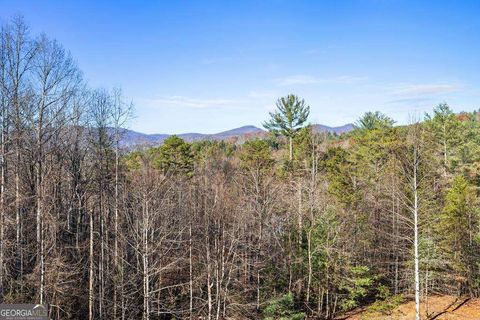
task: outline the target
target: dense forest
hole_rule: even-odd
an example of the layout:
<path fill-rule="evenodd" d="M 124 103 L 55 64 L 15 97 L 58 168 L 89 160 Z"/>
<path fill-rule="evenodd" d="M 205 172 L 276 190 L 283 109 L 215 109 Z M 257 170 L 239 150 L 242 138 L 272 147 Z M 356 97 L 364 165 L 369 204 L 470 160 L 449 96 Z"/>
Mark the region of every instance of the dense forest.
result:
<path fill-rule="evenodd" d="M 440 104 L 429 113 L 413 119 L 409 125 L 401 126 L 381 112 L 368 112 L 355 124 L 355 130 L 339 136 L 313 131 L 308 124 L 309 105 L 294 94 L 278 99 L 276 111 L 265 117 L 270 136 L 238 144 L 222 141 L 186 142 L 174 135 L 157 147 L 123 151 L 119 146 L 122 130 L 131 116 L 132 108 L 119 89 L 90 89 L 70 54 L 56 40 L 33 35 L 20 17 L 2 26 L 0 38 L 0 303 L 48 303 L 51 319 L 305 319 L 329 319 L 358 306 L 370 304 L 385 314 L 406 298 L 424 302 L 433 294 L 480 296 L 480 242 L 478 190 L 480 183 L 480 118 L 478 113 L 453 113 L 448 104 Z"/>

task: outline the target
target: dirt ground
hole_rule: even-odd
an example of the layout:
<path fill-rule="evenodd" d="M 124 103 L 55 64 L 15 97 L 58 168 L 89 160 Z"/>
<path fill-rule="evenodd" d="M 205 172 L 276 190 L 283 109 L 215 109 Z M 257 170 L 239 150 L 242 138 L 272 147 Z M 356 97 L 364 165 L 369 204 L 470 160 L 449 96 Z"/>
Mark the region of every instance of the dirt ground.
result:
<path fill-rule="evenodd" d="M 424 302 L 421 306 L 421 311 L 422 319 L 427 320 L 480 320 L 480 299 L 464 297 L 444 296 L 433 296 L 428 298 L 428 315 L 426 312 L 426 305 Z M 352 320 L 378 320 L 382 319 L 393 320 L 410 320 L 415 319 L 415 305 L 414 301 L 409 301 L 399 306 L 389 315 L 381 315 L 383 314 L 369 312 L 368 308 L 354 310 L 343 317 L 339 317 L 338 319 Z"/>

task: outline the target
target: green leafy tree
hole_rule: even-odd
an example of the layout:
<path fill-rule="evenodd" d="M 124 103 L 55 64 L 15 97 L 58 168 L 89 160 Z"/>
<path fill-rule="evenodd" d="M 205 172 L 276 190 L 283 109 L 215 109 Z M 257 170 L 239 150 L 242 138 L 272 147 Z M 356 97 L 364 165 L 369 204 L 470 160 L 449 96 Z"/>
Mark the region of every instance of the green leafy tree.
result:
<path fill-rule="evenodd" d="M 144 153 L 140 151 L 135 151 L 128 153 L 123 159 L 123 163 L 129 171 L 130 170 L 135 170 L 140 169 L 142 162 L 142 157 Z"/>
<path fill-rule="evenodd" d="M 375 278 L 370 275 L 370 271 L 369 267 L 365 266 L 355 266 L 347 268 L 348 274 L 343 280 L 343 282 L 340 287 L 340 289 L 346 291 L 346 298 L 343 300 L 341 305 L 343 310 L 348 310 L 357 307 L 361 301 L 363 299 L 368 295 L 369 291 L 374 283 Z"/>
<path fill-rule="evenodd" d="M 377 289 L 376 301 L 370 306 L 367 312 L 367 315 L 373 318 L 375 317 L 375 313 L 379 313 L 384 316 L 392 316 L 393 310 L 403 303 L 405 299 L 402 295 L 392 295 L 389 288 L 384 285 L 379 285 Z"/>
<path fill-rule="evenodd" d="M 386 115 L 378 111 L 373 112 L 367 112 L 359 119 L 355 125 L 356 128 L 362 130 L 369 130 L 380 129 L 391 128 L 395 122 L 395 121 Z"/>
<path fill-rule="evenodd" d="M 226 157 L 231 157 L 234 153 L 236 147 L 234 144 L 223 141 L 202 140 L 191 143 L 191 149 L 194 156 L 195 162 L 199 164 L 204 164 L 208 160 L 213 158 L 225 156 Z"/>
<path fill-rule="evenodd" d="M 333 195 L 346 207 L 352 207 L 355 202 L 359 200 L 358 192 L 355 186 L 355 182 L 352 176 L 352 172 L 354 169 L 354 163 L 351 162 L 349 152 L 343 148 L 335 146 L 328 149 L 323 156 L 320 162 L 320 167 L 325 174 L 325 176 L 328 182 L 328 191 Z"/>
<path fill-rule="evenodd" d="M 159 147 L 150 149 L 150 153 L 153 157 L 153 167 L 160 170 L 165 174 L 170 173 L 176 174 L 177 173 L 183 173 L 189 176 L 193 175 L 194 163 L 194 159 L 192 153 L 190 144 L 186 142 L 182 139 L 175 135 L 173 135 L 165 140 L 163 144 Z"/>
<path fill-rule="evenodd" d="M 462 113 L 459 117 L 459 125 L 455 133 L 457 137 L 457 141 L 454 143 L 456 151 L 456 156 L 450 160 L 452 172 L 456 174 L 461 174 L 474 180 L 479 184 L 480 170 L 480 123 L 474 113 Z"/>
<path fill-rule="evenodd" d="M 321 145 L 326 145 L 326 140 L 333 140 L 333 136 L 326 132 L 315 132 L 312 126 L 306 126 L 301 129 L 295 137 L 293 141 L 295 148 L 294 153 L 294 157 L 296 161 L 295 166 L 299 166 L 299 169 L 310 170 L 312 169 L 312 162 L 315 162 L 320 154 Z"/>
<path fill-rule="evenodd" d="M 311 292 L 307 291 L 307 295 L 311 298 L 317 293 L 316 299 L 323 299 L 317 294 L 321 291 L 331 294 L 336 289 L 331 285 L 337 283 L 337 279 L 342 277 L 341 270 L 341 266 L 347 263 L 347 257 L 340 255 L 338 249 L 341 226 L 337 211 L 340 211 L 334 205 L 330 204 L 324 208 L 320 208 L 319 212 L 311 212 L 316 216 L 312 217 L 312 221 L 307 222 L 305 227 L 306 235 L 307 245 L 303 247 L 303 261 L 308 262 L 302 264 L 303 272 L 311 277 L 311 282 L 307 288 L 317 288 Z M 328 309 L 333 308 L 332 301 L 329 301 Z M 324 199 L 329 202 L 329 196 Z M 309 302 L 309 299 L 305 299 Z"/>
<path fill-rule="evenodd" d="M 458 129 L 460 125 L 460 123 L 456 116 L 450 108 L 448 104 L 442 103 L 433 109 L 433 115 L 426 114 L 426 122 L 432 132 L 434 139 L 438 145 L 443 158 L 444 174 L 446 176 L 450 170 L 450 159 L 456 155 L 456 148 L 459 141 Z"/>
<path fill-rule="evenodd" d="M 256 140 L 250 140 L 243 144 L 242 149 L 240 153 L 240 159 L 244 167 L 252 169 L 256 171 L 263 171 L 272 167 L 274 161 L 271 155 L 270 148 L 266 140 L 254 139 Z"/>
<path fill-rule="evenodd" d="M 400 144 L 398 128 L 391 127 L 393 121 L 377 118 L 378 123 L 371 119 L 367 121 L 365 119 L 371 117 L 366 115 L 358 122 L 368 122 L 369 126 L 363 126 L 361 130 L 356 131 L 352 138 L 351 156 L 351 160 L 355 165 L 359 181 L 362 181 L 365 185 L 369 185 L 370 189 L 378 183 L 381 168 L 389 161 L 390 155 Z"/>
<path fill-rule="evenodd" d="M 290 292 L 277 299 L 271 300 L 265 308 L 263 312 L 264 318 L 266 320 L 300 320 L 305 319 L 305 313 L 295 310 L 294 303 L 293 294 Z"/>
<path fill-rule="evenodd" d="M 263 123 L 263 125 L 266 129 L 275 134 L 280 134 L 287 138 L 289 142 L 289 160 L 291 161 L 293 157 L 293 139 L 306 122 L 310 112 L 310 106 L 305 103 L 304 99 L 300 99 L 298 96 L 292 94 L 278 99 L 276 103 L 277 110 L 274 112 L 270 112 L 271 119 Z"/>
<path fill-rule="evenodd" d="M 440 234 L 442 238 L 441 244 L 448 265 L 457 275 L 457 280 L 460 280 L 470 288 L 474 288 L 478 291 L 479 280 L 478 261 L 479 243 L 478 234 L 479 218 L 478 201 L 474 187 L 462 176 L 456 176 L 446 195 L 444 208 L 440 218 Z M 460 288 L 460 294 L 465 293 Z M 467 292 L 471 294 L 474 292 Z"/>

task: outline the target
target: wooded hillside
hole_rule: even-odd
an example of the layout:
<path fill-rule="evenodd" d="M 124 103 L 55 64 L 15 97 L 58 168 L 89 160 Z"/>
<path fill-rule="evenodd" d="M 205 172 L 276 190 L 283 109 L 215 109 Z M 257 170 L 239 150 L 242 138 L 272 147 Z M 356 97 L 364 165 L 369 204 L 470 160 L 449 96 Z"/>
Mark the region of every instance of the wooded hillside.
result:
<path fill-rule="evenodd" d="M 361 305 L 374 303 L 381 312 L 387 313 L 402 301 L 416 295 L 423 300 L 433 294 L 480 296 L 480 242 L 478 188 L 480 184 L 480 121 L 477 113 L 454 114 L 446 103 L 407 126 L 395 126 L 392 119 L 378 112 L 368 113 L 357 122 L 355 131 L 339 136 L 313 133 L 308 126 L 308 105 L 293 95 L 277 100 L 277 110 L 264 125 L 273 133 L 268 139 L 248 141 L 240 145 L 217 141 L 188 143 L 173 135 L 162 146 L 129 153 L 119 148 L 120 134 L 132 111 L 119 90 L 89 89 L 69 53 L 48 37 L 31 35 L 22 19 L 12 19 L 0 32 L 0 303 L 48 303 L 52 319 L 302 319 L 307 316 L 325 320 Z"/>

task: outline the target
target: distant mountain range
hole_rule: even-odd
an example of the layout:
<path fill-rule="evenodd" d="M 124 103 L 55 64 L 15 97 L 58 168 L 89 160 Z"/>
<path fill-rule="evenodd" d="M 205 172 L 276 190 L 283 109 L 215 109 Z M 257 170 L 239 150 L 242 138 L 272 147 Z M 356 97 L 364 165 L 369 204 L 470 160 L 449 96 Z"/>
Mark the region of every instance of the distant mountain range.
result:
<path fill-rule="evenodd" d="M 340 134 L 346 133 L 353 130 L 354 129 L 354 125 L 350 123 L 342 126 L 334 127 L 318 124 L 312 125 L 314 131 L 317 132 L 326 132 L 333 133 L 337 135 L 342 135 Z"/>
<path fill-rule="evenodd" d="M 205 140 L 228 140 L 241 142 L 256 137 L 264 137 L 268 133 L 264 130 L 254 126 L 249 125 L 213 134 L 191 133 L 176 134 L 186 141 L 191 142 Z M 129 148 L 143 146 L 157 146 L 163 144 L 161 143 L 171 135 L 167 134 L 148 134 L 137 132 L 132 130 L 124 129 L 120 143 L 122 147 Z M 351 131 L 354 127 L 352 123 L 337 127 L 332 127 L 320 124 L 316 124 L 312 125 L 314 132 L 329 132 L 339 135 Z"/>

